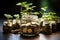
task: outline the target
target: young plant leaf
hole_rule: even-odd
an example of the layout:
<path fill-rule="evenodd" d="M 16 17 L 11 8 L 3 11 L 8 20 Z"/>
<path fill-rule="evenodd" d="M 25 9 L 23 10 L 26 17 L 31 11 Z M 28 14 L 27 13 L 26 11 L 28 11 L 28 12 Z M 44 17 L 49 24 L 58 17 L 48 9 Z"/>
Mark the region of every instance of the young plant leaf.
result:
<path fill-rule="evenodd" d="M 8 19 L 12 18 L 13 17 L 9 14 L 4 14 L 4 16 Z"/>

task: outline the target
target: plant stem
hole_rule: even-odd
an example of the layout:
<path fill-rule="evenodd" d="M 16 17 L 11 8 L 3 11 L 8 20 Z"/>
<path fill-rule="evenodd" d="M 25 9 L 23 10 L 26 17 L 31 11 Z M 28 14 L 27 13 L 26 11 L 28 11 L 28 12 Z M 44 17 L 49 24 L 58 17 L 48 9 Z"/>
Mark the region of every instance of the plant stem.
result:
<path fill-rule="evenodd" d="M 22 18 L 22 7 L 21 5 L 20 12 L 20 18 Z"/>

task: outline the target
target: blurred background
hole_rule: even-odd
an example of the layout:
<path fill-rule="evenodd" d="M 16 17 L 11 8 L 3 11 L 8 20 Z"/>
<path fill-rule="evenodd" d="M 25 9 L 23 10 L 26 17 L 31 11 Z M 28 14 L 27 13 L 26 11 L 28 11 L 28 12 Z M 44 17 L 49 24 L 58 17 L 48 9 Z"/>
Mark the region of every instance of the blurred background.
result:
<path fill-rule="evenodd" d="M 4 19 L 4 14 L 9 14 L 14 15 L 12 14 L 18 13 L 19 15 L 19 10 L 20 10 L 18 6 L 16 6 L 16 3 L 24 1 L 27 1 L 29 3 L 34 3 L 32 4 L 36 6 L 37 7 L 33 9 L 35 9 L 35 11 L 40 11 L 41 5 L 41 0 L 0 0 L 0 20 L 1 18 Z M 52 9 L 53 9 L 54 13 L 55 11 L 57 15 L 60 16 L 60 0 L 48 0 L 49 4 L 51 8 Z"/>

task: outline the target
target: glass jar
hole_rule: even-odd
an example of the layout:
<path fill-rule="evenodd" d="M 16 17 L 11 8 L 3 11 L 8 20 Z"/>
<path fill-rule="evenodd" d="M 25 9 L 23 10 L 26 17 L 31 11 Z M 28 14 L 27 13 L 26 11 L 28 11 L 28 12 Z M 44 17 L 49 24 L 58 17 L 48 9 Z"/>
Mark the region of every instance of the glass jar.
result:
<path fill-rule="evenodd" d="M 28 16 L 30 17 L 24 18 L 24 21 L 22 17 L 21 24 L 21 35 L 26 36 L 35 36 L 39 34 L 40 32 L 40 26 L 39 25 L 37 16 L 32 15 Z"/>

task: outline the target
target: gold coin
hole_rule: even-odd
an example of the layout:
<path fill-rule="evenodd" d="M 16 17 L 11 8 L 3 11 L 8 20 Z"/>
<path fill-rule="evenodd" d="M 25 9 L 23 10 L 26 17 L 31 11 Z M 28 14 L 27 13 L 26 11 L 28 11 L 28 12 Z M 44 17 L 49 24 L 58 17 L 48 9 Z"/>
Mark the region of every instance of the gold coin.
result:
<path fill-rule="evenodd" d="M 28 29 L 28 33 L 32 33 L 32 29 Z"/>
<path fill-rule="evenodd" d="M 24 28 L 23 31 L 25 34 L 27 32 L 27 28 Z"/>

